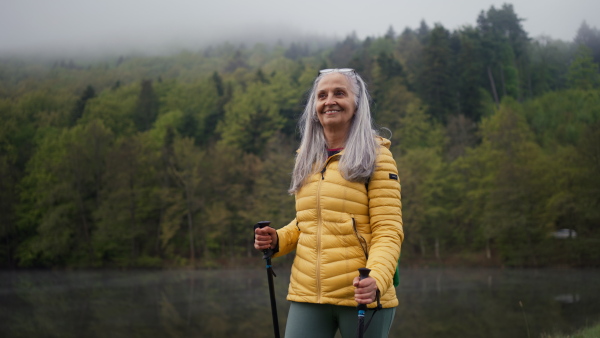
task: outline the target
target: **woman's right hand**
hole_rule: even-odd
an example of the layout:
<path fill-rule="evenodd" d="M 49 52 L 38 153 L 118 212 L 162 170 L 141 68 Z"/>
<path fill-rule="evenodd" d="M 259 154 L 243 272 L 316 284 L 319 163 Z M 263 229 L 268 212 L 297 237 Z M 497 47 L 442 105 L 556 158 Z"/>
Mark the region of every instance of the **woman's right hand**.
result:
<path fill-rule="evenodd" d="M 255 239 L 254 246 L 256 250 L 274 249 L 277 244 L 278 237 L 275 229 L 268 226 L 261 228 L 255 228 Z"/>

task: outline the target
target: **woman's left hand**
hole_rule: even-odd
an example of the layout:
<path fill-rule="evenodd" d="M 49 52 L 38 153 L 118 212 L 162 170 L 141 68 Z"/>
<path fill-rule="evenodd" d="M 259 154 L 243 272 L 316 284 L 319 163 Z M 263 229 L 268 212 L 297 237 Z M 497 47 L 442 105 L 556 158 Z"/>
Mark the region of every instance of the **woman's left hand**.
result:
<path fill-rule="evenodd" d="M 355 301 L 361 304 L 370 304 L 376 300 L 376 293 L 377 287 L 375 278 L 370 277 L 360 280 L 358 276 L 353 279 L 353 284 L 355 288 Z"/>

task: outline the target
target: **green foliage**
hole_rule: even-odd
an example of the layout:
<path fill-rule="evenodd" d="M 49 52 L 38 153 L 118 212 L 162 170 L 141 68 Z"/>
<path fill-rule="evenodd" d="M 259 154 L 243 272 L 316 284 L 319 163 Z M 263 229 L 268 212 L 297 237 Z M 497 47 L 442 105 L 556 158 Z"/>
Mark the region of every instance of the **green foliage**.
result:
<path fill-rule="evenodd" d="M 134 122 L 139 132 L 140 131 L 145 131 L 151 128 L 152 125 L 158 115 L 159 106 L 158 98 L 155 94 L 151 80 L 143 80 L 141 83 L 141 90 L 138 98 L 133 116 Z"/>
<path fill-rule="evenodd" d="M 180 135 L 193 138 L 199 144 L 204 144 L 215 138 L 216 127 L 218 122 L 223 116 L 223 106 L 226 93 L 221 78 L 215 72 L 211 79 L 189 83 L 173 82 L 165 85 L 165 93 L 162 100 L 162 111 L 169 113 L 176 110 L 182 114 L 179 121 L 172 126 L 177 130 Z"/>
<path fill-rule="evenodd" d="M 410 149 L 427 148 L 432 149 L 439 155 L 441 155 L 444 138 L 443 131 L 440 124 L 428 117 L 424 111 L 420 101 L 414 99 L 403 101 L 408 105 L 398 112 L 397 123 L 397 128 L 392 135 L 397 142 L 394 146 L 395 152 L 401 156 Z M 411 95 L 407 95 L 407 99 L 411 99 Z"/>
<path fill-rule="evenodd" d="M 484 53 L 481 40 L 479 37 L 479 32 L 471 27 L 468 27 L 458 33 L 457 39 L 460 45 L 460 49 L 456 56 L 456 71 L 458 79 L 456 86 L 459 94 L 457 100 L 457 109 L 458 115 L 463 115 L 474 121 L 479 121 L 483 114 L 482 99 L 482 88 L 486 88 L 487 83 L 482 79 L 481 74 L 485 73 L 485 69 L 486 64 L 483 58 Z"/>
<path fill-rule="evenodd" d="M 553 145 L 577 145 L 584 131 L 588 128 L 592 126 L 600 120 L 600 97 L 597 90 L 584 91 L 582 90 L 568 90 L 566 91 L 561 91 L 559 96 L 554 93 L 549 93 L 529 102 L 524 103 L 526 117 L 530 125 L 536 136 L 537 141 L 544 147 L 553 147 Z"/>
<path fill-rule="evenodd" d="M 27 175 L 23 180 L 23 203 L 20 210 L 21 226 L 25 232 L 35 228 L 34 235 L 21 245 L 17 254 L 23 266 L 30 266 L 53 264 L 90 264 L 93 260 L 93 250 L 91 240 L 93 230 L 92 215 L 93 210 L 98 207 L 98 189 L 104 168 L 105 154 L 112 140 L 112 134 L 100 121 L 93 121 L 87 125 L 81 125 L 55 133 L 46 135 L 28 164 Z"/>
<path fill-rule="evenodd" d="M 406 244 L 419 247 L 419 253 L 427 254 L 427 242 L 436 239 L 447 229 L 448 211 L 440 202 L 446 197 L 444 183 L 438 180 L 446 172 L 444 163 L 439 154 L 433 148 L 415 148 L 407 152 L 398 162 L 400 176 L 402 177 L 402 196 L 411 196 L 403 200 L 403 220 L 407 227 L 408 234 Z"/>
<path fill-rule="evenodd" d="M 7 100 L 0 100 L 0 118 L 3 122 L 0 126 L 0 201 L 4 201 L 0 205 L 0 239 L 4 240 L 5 245 L 0 245 L 0 258 L 9 266 L 14 266 L 14 252 L 18 243 L 15 211 L 16 201 L 14 197 L 17 193 L 17 183 L 23 174 L 18 166 L 19 152 L 19 145 L 14 137 L 19 134 L 19 126 L 14 111 L 13 105 Z"/>
<path fill-rule="evenodd" d="M 102 120 L 104 125 L 112 131 L 116 135 L 128 135 L 135 132 L 135 126 L 132 117 L 132 113 L 135 108 L 137 94 L 139 90 L 138 86 L 131 84 L 132 85 L 122 86 L 113 90 L 103 90 L 97 97 L 90 100 L 86 103 L 86 111 L 80 121 L 80 123 L 87 123 L 92 120 Z"/>
<path fill-rule="evenodd" d="M 424 65 L 421 69 L 420 79 L 421 85 L 420 91 L 424 101 L 428 103 L 428 114 L 440 121 L 445 121 L 446 117 L 454 113 L 456 108 L 455 93 L 456 90 L 452 84 L 453 72 L 453 59 L 450 47 L 450 35 L 448 31 L 440 25 L 436 25 L 429 36 L 428 42 L 423 50 Z"/>
<path fill-rule="evenodd" d="M 161 57 L 126 57 L 85 65 L 66 59 L 47 65 L 19 60 L 0 60 L 0 266 L 34 267 L 69 266 L 132 266 L 189 265 L 211 268 L 221 261 L 256 255 L 252 245 L 251 226 L 259 220 L 271 220 L 276 228 L 287 224 L 294 216 L 294 198 L 287 193 L 297 142 L 296 120 L 304 108 L 305 95 L 320 68 L 353 67 L 366 79 L 373 101 L 373 116 L 383 136 L 390 137 L 402 184 L 406 241 L 403 261 L 434 258 L 441 264 L 453 256 L 476 257 L 485 264 L 519 266 L 548 265 L 597 266 L 600 213 L 600 97 L 596 51 L 597 30 L 583 24 L 574 44 L 545 38 L 530 40 L 511 4 L 481 12 L 476 26 L 450 31 L 440 25 L 406 28 L 398 37 L 391 27 L 384 36 L 359 39 L 355 33 L 332 45 L 311 44 L 236 46 L 228 44 Z M 549 236 L 561 227 L 575 230 L 580 236 L 567 242 Z"/>
<path fill-rule="evenodd" d="M 598 64 L 593 61 L 590 49 L 582 45 L 578 49 L 575 58 L 569 67 L 569 70 L 567 76 L 568 83 L 570 88 L 586 90 L 596 88 L 600 85 L 600 76 Z"/>
<path fill-rule="evenodd" d="M 225 106 L 225 116 L 217 129 L 222 137 L 221 141 L 224 145 L 234 147 L 248 153 L 260 155 L 266 144 L 272 136 L 284 126 L 286 120 L 282 113 L 283 109 L 289 109 L 297 104 L 299 93 L 298 89 L 293 87 L 286 76 L 282 75 L 270 76 L 268 82 L 259 81 L 248 83 L 245 87 L 234 94 L 234 98 Z"/>
<path fill-rule="evenodd" d="M 88 85 L 79 98 L 76 103 L 71 114 L 69 124 L 72 127 L 79 119 L 83 115 L 87 101 L 95 97 L 96 95 L 94 88 L 90 85 Z"/>
<path fill-rule="evenodd" d="M 124 137 L 117 140 L 106 155 L 106 168 L 103 174 L 101 187 L 99 191 L 99 202 L 93 214 L 94 223 L 96 228 L 93 235 L 93 245 L 97 264 L 114 264 L 128 266 L 138 266 L 138 260 L 145 256 L 156 256 L 158 251 L 156 247 L 157 240 L 158 206 L 159 183 L 155 168 L 159 152 L 147 140 L 148 134 L 138 134 L 133 136 Z"/>
<path fill-rule="evenodd" d="M 530 95 L 537 96 L 550 91 L 566 88 L 566 76 L 571 56 L 571 44 L 557 40 L 553 40 L 548 37 L 543 37 L 531 42 L 530 48 L 531 64 L 528 74 L 530 84 L 528 90 Z"/>
<path fill-rule="evenodd" d="M 584 20 L 580 27 L 574 40 L 575 44 L 587 46 L 591 52 L 595 63 L 600 63 L 600 30 L 595 27 L 590 27 Z"/>
<path fill-rule="evenodd" d="M 494 116 L 485 120 L 481 128 L 483 136 L 482 148 L 494 155 L 488 158 L 490 171 L 492 179 L 484 204 L 485 215 L 482 220 L 484 224 L 484 236 L 488 239 L 498 239 L 500 245 L 499 250 L 507 264 L 515 265 L 528 264 L 536 264 L 536 253 L 528 251 L 548 232 L 553 229 L 545 229 L 546 225 L 542 220 L 538 212 L 545 196 L 544 183 L 538 181 L 544 178 L 543 174 L 537 171 L 537 162 L 543 160 L 539 146 L 533 142 L 533 136 L 518 106 L 514 102 L 508 101 L 503 103 L 500 109 Z"/>
<path fill-rule="evenodd" d="M 512 5 L 504 3 L 501 9 L 496 9 L 493 5 L 486 13 L 482 11 L 477 20 L 479 30 L 481 34 L 481 41 L 491 89 L 495 94 L 497 105 L 502 97 L 508 95 L 514 98 L 521 98 L 521 88 L 525 87 L 526 80 L 522 77 L 527 71 L 529 63 L 527 43 L 529 39 L 521 24 L 522 19 L 517 16 Z"/>

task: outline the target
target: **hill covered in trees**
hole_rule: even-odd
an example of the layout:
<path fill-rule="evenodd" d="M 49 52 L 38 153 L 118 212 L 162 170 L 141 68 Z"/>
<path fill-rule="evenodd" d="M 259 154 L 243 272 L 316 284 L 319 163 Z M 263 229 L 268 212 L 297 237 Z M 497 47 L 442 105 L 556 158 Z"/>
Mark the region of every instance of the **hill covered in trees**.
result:
<path fill-rule="evenodd" d="M 529 38 L 510 4 L 480 12 L 476 26 L 450 31 L 439 25 L 408 28 L 398 35 L 392 28 L 383 36 L 360 40 L 352 35 L 327 47 L 301 43 L 245 46 L 223 45 L 161 57 L 126 57 L 85 64 L 65 59 L 47 63 L 5 58 L 0 61 L 0 262 L 1 267 L 98 267 L 213 266 L 220 261 L 258 255 L 252 247 L 252 225 L 260 220 L 271 220 L 276 228 L 284 225 L 294 217 L 294 199 L 287 192 L 298 135 L 295 124 L 305 101 L 305 95 L 320 68 L 353 67 L 366 79 L 373 99 L 375 122 L 391 131 L 392 147 L 401 176 L 406 240 L 402 252 L 402 264 L 417 264 L 424 259 L 445 262 L 457 259 L 475 264 L 518 266 L 598 266 L 600 252 L 600 31 L 583 23 L 573 42 Z M 550 234 L 564 228 L 576 230 L 577 238 L 557 239 Z"/>

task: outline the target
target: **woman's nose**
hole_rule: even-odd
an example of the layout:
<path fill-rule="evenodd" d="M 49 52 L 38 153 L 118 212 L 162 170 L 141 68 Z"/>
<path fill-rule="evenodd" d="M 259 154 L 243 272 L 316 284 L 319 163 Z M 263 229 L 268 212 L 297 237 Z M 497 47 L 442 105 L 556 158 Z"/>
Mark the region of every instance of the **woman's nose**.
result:
<path fill-rule="evenodd" d="M 331 105 L 336 104 L 335 97 L 332 95 L 328 95 L 325 101 L 325 105 Z"/>

